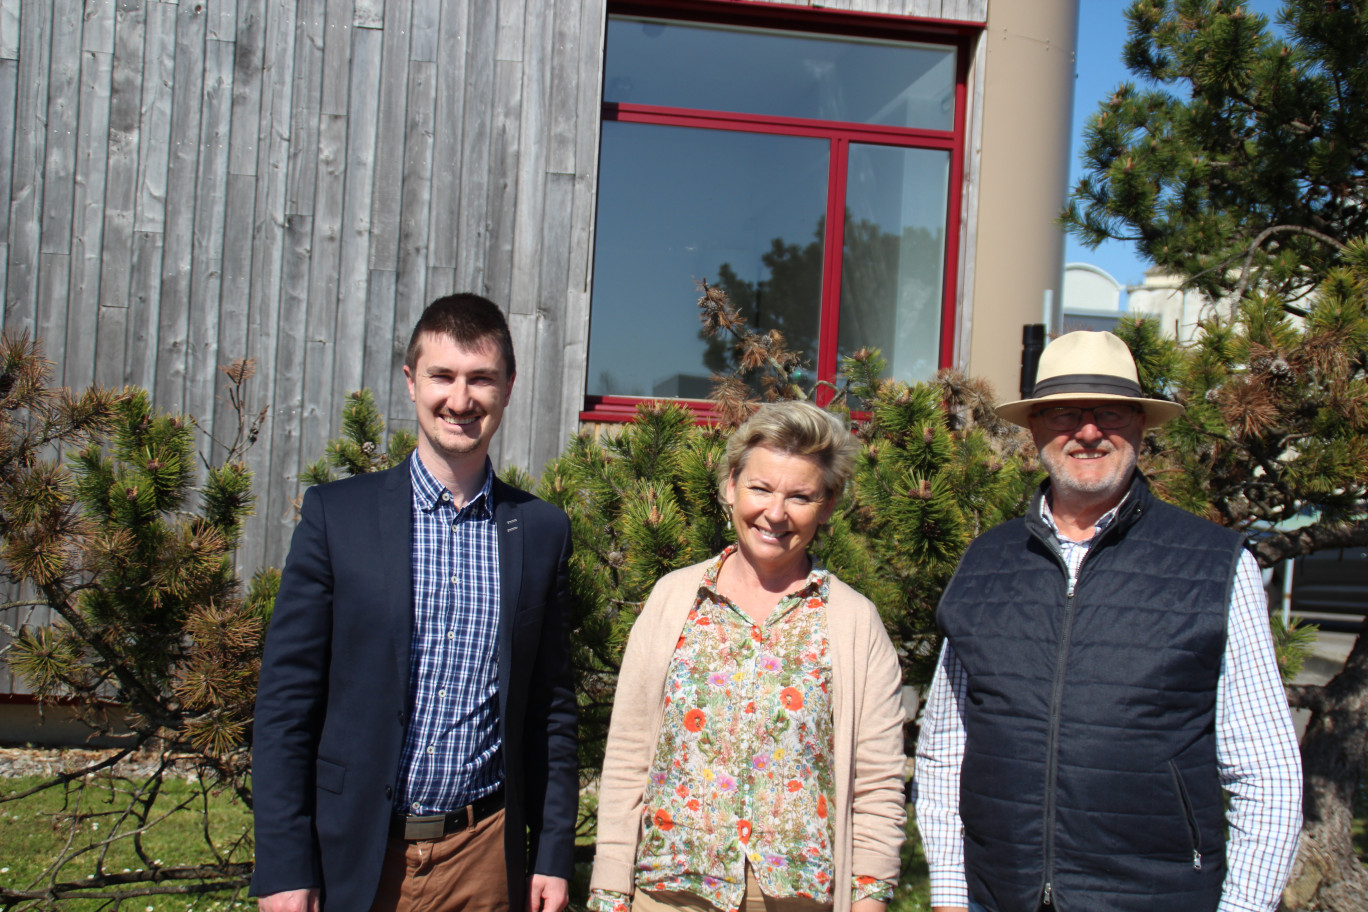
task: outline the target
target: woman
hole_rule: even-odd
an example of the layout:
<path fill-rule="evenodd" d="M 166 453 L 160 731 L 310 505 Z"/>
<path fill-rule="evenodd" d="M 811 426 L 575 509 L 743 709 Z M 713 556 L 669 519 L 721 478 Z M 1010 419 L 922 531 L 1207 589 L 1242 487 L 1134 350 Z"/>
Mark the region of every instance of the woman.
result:
<path fill-rule="evenodd" d="M 806 551 L 852 475 L 856 441 L 835 417 L 806 402 L 765 404 L 731 436 L 719 474 L 719 491 L 731 511 L 737 542 L 706 562 L 668 574 L 656 584 L 634 627 L 623 659 L 609 733 L 599 799 L 597 851 L 589 907 L 594 912 L 660 912 L 666 909 L 805 912 L 879 912 L 896 886 L 904 824 L 900 673 L 895 654 L 873 604 L 815 563 Z"/>

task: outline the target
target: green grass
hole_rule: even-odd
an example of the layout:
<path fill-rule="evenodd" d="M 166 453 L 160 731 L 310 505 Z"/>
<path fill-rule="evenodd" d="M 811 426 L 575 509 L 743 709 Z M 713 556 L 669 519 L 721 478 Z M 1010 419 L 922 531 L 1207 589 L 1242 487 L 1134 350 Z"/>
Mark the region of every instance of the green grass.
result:
<path fill-rule="evenodd" d="M 0 801 L 0 887 L 19 891 L 43 886 L 45 869 L 62 853 L 96 845 L 112 832 L 128 832 L 133 823 L 119 819 L 129 805 L 128 782 L 95 778 L 82 786 L 56 787 L 16 801 Z M 103 863 L 103 872 L 110 874 L 147 869 L 149 861 L 169 866 L 210 862 L 214 857 L 205 843 L 204 795 L 198 783 L 167 778 L 153 814 L 164 814 L 186 800 L 190 805 L 151 827 L 142 838 L 143 859 L 136 853 L 132 837 L 112 842 Z M 250 845 L 241 842 L 244 835 L 250 835 L 251 814 L 226 793 L 208 795 L 209 834 L 220 851 L 236 860 L 250 857 Z M 255 907 L 255 901 L 246 899 L 245 892 L 192 896 L 145 896 L 124 900 L 119 908 L 130 912 L 246 909 Z M 78 882 L 97 872 L 97 851 L 87 851 L 71 860 L 58 875 L 58 882 Z M 40 777 L 0 779 L 0 799 L 18 794 L 46 780 Z M 62 908 L 84 912 L 116 907 L 112 900 L 63 900 Z M 70 827 L 74 814 L 81 818 L 73 834 Z"/>

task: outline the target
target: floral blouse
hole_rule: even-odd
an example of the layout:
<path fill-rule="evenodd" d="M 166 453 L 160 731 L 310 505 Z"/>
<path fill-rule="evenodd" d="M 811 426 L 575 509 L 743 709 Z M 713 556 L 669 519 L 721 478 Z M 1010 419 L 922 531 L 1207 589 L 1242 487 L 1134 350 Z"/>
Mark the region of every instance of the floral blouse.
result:
<path fill-rule="evenodd" d="M 834 804 L 831 668 L 825 611 L 829 585 L 827 572 L 817 565 L 798 589 L 783 598 L 762 625 L 758 625 L 715 588 L 722 563 L 736 550 L 732 545 L 708 567 L 666 675 L 664 717 L 644 796 L 643 831 L 637 853 L 636 886 L 651 891 L 684 891 L 699 896 L 725 912 L 739 910 L 745 893 L 745 868 L 748 861 L 764 894 L 778 898 L 798 897 L 832 902 L 833 822 L 828 809 Z M 890 900 L 896 883 L 856 875 L 851 886 L 853 899 Z M 613 891 L 595 890 L 588 905 L 592 912 L 628 912 L 631 898 Z"/>

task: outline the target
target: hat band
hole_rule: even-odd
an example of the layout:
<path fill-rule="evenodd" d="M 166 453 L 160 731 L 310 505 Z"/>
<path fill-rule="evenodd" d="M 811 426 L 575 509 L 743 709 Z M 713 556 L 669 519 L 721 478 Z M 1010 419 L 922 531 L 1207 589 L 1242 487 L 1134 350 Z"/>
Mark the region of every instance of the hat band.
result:
<path fill-rule="evenodd" d="M 1134 398 L 1143 398 L 1139 383 L 1111 375 L 1085 374 L 1071 374 L 1052 377 L 1041 380 L 1034 387 L 1031 398 L 1036 399 L 1044 397 L 1064 394 L 1099 395 L 1113 395 Z"/>

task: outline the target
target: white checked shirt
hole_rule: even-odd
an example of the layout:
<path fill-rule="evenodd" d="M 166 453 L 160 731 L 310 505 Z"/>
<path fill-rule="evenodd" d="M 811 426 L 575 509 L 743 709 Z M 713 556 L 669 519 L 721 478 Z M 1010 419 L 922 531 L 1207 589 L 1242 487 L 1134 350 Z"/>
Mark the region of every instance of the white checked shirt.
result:
<path fill-rule="evenodd" d="M 1239 561 L 1227 617 L 1227 642 L 1217 687 L 1216 726 L 1218 768 L 1221 784 L 1229 793 L 1227 871 L 1218 912 L 1274 912 L 1297 850 L 1302 820 L 1301 764 L 1297 741 L 1275 660 L 1260 571 L 1252 555 L 1245 551 Z M 928 696 L 917 748 L 914 792 L 917 820 L 930 872 L 932 907 L 969 905 L 963 864 L 963 835 L 958 809 L 961 764 L 966 743 L 962 705 L 967 693 L 967 674 L 947 640 Z M 1071 577 L 1075 578 L 1092 540 L 1077 543 L 1059 534 L 1045 498 L 1041 499 L 1041 516 L 1056 534 Z M 1095 523 L 1094 537 L 1114 521 L 1119 505 Z"/>
<path fill-rule="evenodd" d="M 416 815 L 453 811 L 495 791 L 502 785 L 501 741 L 498 723 L 498 632 L 500 595 L 499 554 L 492 499 L 493 469 L 487 460 L 484 487 L 464 507 L 457 509 L 448 491 L 426 470 L 416 453 L 411 457 L 413 626 L 410 646 L 409 723 L 401 756 L 395 812 Z"/>

